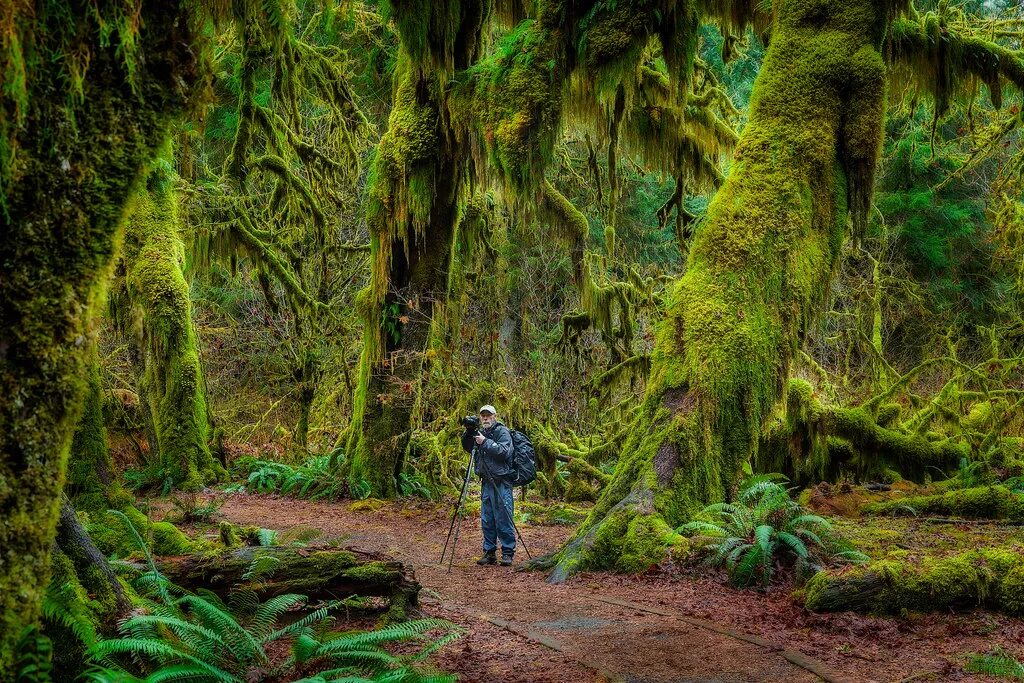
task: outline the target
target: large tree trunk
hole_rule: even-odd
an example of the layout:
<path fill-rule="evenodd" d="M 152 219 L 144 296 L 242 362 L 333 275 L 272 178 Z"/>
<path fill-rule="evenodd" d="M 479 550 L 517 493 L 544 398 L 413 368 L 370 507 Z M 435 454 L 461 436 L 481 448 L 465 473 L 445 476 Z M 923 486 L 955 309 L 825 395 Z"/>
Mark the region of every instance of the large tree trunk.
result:
<path fill-rule="evenodd" d="M 71 436 L 81 413 L 87 350 L 94 310 L 108 276 L 123 219 L 124 207 L 143 168 L 167 134 L 170 118 L 185 109 L 200 71 L 189 9 L 179 2 L 145 3 L 132 52 L 126 54 L 116 40 L 102 38 L 94 7 L 74 3 L 62 12 L 16 8 L 11 23 L 27 51 L 26 93 L 18 122 L 15 105 L 6 89 L 0 114 L 4 166 L 0 175 L 0 259 L 4 274 L 0 281 L 0 452 L 0 583 L 0 679 L 9 680 L 18 637 L 38 619 L 40 597 L 49 575 L 49 561 Z M 71 60 L 83 69 L 79 92 L 72 91 Z"/>
<path fill-rule="evenodd" d="M 460 3 L 453 25 L 442 28 L 415 8 L 395 7 L 402 40 L 402 51 L 395 74 L 394 102 L 386 134 L 380 142 L 371 172 L 367 214 L 371 237 L 372 278 L 361 302 L 364 331 L 359 383 L 354 399 L 352 427 L 347 447 L 349 483 L 377 496 L 391 497 L 397 494 L 397 478 L 411 433 L 412 416 L 428 360 L 428 346 L 435 332 L 435 319 L 445 315 L 453 238 L 467 198 L 468 147 L 453 127 L 447 105 L 448 92 L 444 84 L 453 71 L 468 68 L 477 52 L 485 10 L 481 2 Z"/>
<path fill-rule="evenodd" d="M 739 143 L 730 175 L 709 206 L 706 223 L 695 237 L 686 273 L 674 289 L 658 333 L 648 393 L 638 421 L 623 450 L 615 476 L 578 532 L 548 563 L 555 566 L 553 581 L 581 569 L 612 567 L 625 571 L 641 570 L 663 557 L 666 547 L 681 540 L 672 530 L 708 503 L 729 498 L 744 465 L 757 449 L 762 427 L 776 407 L 792 356 L 816 310 L 825 302 L 828 285 L 852 213 L 858 226 L 865 220 L 882 133 L 885 69 L 879 50 L 887 22 L 887 4 L 879 0 L 832 0 L 810 4 L 793 0 L 777 2 L 771 42 L 753 91 L 750 120 Z"/>
<path fill-rule="evenodd" d="M 134 330 L 143 362 L 139 391 L 144 395 L 160 461 L 165 472 L 177 489 L 195 490 L 225 474 L 223 468 L 212 456 L 209 447 L 209 425 L 205 389 L 198 350 L 198 342 L 192 319 L 188 284 L 183 275 L 184 248 L 180 234 L 177 202 L 169 171 L 159 164 L 149 175 L 146 189 L 135 199 L 125 238 L 126 289 L 133 308 L 139 309 L 138 327 Z"/>

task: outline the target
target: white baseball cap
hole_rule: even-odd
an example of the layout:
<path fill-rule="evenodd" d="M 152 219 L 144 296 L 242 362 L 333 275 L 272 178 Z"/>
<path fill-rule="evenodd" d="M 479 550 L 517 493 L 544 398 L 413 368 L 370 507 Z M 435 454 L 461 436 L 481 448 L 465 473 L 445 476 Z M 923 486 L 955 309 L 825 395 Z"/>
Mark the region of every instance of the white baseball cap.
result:
<path fill-rule="evenodd" d="M 493 405 L 488 404 L 481 407 L 478 412 L 482 414 L 483 413 L 487 412 L 493 415 L 496 415 L 496 410 Z"/>

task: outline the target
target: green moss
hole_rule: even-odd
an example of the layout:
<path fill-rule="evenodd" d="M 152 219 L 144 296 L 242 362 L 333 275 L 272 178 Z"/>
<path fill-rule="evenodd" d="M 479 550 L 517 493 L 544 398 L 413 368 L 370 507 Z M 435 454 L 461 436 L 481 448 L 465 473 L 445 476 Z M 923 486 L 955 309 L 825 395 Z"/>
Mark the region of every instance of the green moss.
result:
<path fill-rule="evenodd" d="M 198 342 L 192 319 L 188 285 L 183 275 L 184 249 L 180 234 L 177 201 L 167 169 L 158 166 L 150 175 L 147 189 L 138 196 L 132 209 L 125 240 L 126 290 L 139 315 L 134 330 L 140 346 L 144 366 L 140 386 L 145 395 L 160 461 L 177 488 L 194 490 L 225 475 L 223 467 L 214 460 L 209 449 L 209 416 L 198 350 Z"/>
<path fill-rule="evenodd" d="M 805 606 L 812 611 L 833 611 L 851 609 L 865 612 L 892 614 L 984 606 L 1014 614 L 1020 611 L 1021 582 L 1024 571 L 1024 556 L 1016 548 L 974 550 L 938 559 L 926 558 L 917 563 L 899 558 L 882 560 L 863 567 L 850 568 L 839 572 L 820 572 L 808 583 L 805 595 Z"/>
<path fill-rule="evenodd" d="M 151 527 L 152 541 L 151 551 L 156 555 L 167 556 L 174 556 L 190 554 L 202 548 L 205 544 L 199 544 L 192 540 L 170 522 L 154 522 Z"/>
<path fill-rule="evenodd" d="M 1024 563 L 1020 563 L 1005 573 L 999 587 L 1000 603 L 1004 612 L 1016 616 L 1024 615 Z"/>
<path fill-rule="evenodd" d="M 389 583 L 397 581 L 401 578 L 401 572 L 388 563 L 379 561 L 361 563 L 345 570 L 342 575 L 346 578 L 365 581 L 373 583 Z"/>
<path fill-rule="evenodd" d="M 221 542 L 224 547 L 229 548 L 237 547 L 243 544 L 236 526 L 225 520 L 220 522 L 219 527 L 219 537 Z"/>
<path fill-rule="evenodd" d="M 954 490 L 939 495 L 917 496 L 910 496 L 872 505 L 865 508 L 865 513 L 874 514 L 949 516 L 973 519 L 1004 519 L 1014 521 L 1024 521 L 1024 496 L 1013 492 L 1002 485 L 988 486 Z"/>
<path fill-rule="evenodd" d="M 596 500 L 599 492 L 593 485 L 580 476 L 576 475 L 569 478 L 563 497 L 567 503 L 592 502 Z"/>
<path fill-rule="evenodd" d="M 349 507 L 350 510 L 355 512 L 374 511 L 381 509 L 387 505 L 386 501 L 375 498 L 369 498 L 353 502 Z"/>
<path fill-rule="evenodd" d="M 642 572 L 661 561 L 665 556 L 667 548 L 672 555 L 685 554 L 689 548 L 688 540 L 675 532 L 659 515 L 639 515 L 630 520 L 616 567 L 617 570 L 628 573 Z"/>
<path fill-rule="evenodd" d="M 864 228 L 883 131 L 885 67 L 879 50 L 888 15 L 878 3 L 867 0 L 817 2 L 812 13 L 801 0 L 783 0 L 774 6 L 772 39 L 752 93 L 749 121 L 738 144 L 729 176 L 714 198 L 691 247 L 686 272 L 668 296 L 666 317 L 658 326 L 647 397 L 641 415 L 623 449 L 616 473 L 586 522 L 558 556 L 555 578 L 583 565 L 615 566 L 618 547 L 604 556 L 586 541 L 604 526 L 626 527 L 612 512 L 627 504 L 634 515 L 659 514 L 668 526 L 680 525 L 705 504 L 728 498 L 745 464 L 757 451 L 763 427 L 773 414 L 788 376 L 794 350 L 825 299 L 849 219 L 858 230 Z"/>

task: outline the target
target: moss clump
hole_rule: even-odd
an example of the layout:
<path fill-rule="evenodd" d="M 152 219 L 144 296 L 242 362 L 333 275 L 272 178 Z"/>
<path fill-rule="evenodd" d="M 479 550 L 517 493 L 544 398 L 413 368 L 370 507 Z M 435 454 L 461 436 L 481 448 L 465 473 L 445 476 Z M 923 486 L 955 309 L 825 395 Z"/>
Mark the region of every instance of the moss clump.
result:
<path fill-rule="evenodd" d="M 592 502 L 598 499 L 598 490 L 581 476 L 575 474 L 570 477 L 566 486 L 563 498 L 568 503 Z"/>
<path fill-rule="evenodd" d="M 1005 573 L 999 587 L 1000 600 L 1003 611 L 1014 616 L 1024 615 L 1024 563 L 1015 566 Z"/>
<path fill-rule="evenodd" d="M 983 606 L 1013 614 L 1020 614 L 1024 571 L 1024 556 L 1018 548 L 975 550 L 939 559 L 927 558 L 918 563 L 897 557 L 879 561 L 866 566 L 850 568 L 840 572 L 821 572 L 811 579 L 805 591 L 805 606 L 812 611 L 830 611 L 853 610 L 870 613 L 887 614 Z"/>
<path fill-rule="evenodd" d="M 1013 492 L 1002 485 L 988 486 L 954 490 L 939 495 L 911 496 L 874 504 L 865 508 L 865 512 L 871 514 L 912 515 L 936 515 L 958 517 L 973 519 L 1002 519 L 1014 521 L 1024 521 L 1024 496 Z"/>
<path fill-rule="evenodd" d="M 673 531 L 659 515 L 644 515 L 634 517 L 628 524 L 623 544 L 616 567 L 617 570 L 628 573 L 642 572 L 664 559 L 667 547 L 670 555 L 677 557 L 686 553 L 689 549 L 689 541 Z"/>
<path fill-rule="evenodd" d="M 386 501 L 375 498 L 367 498 L 367 499 L 356 501 L 349 506 L 349 510 L 355 512 L 363 512 L 379 510 L 387 505 Z"/>
<path fill-rule="evenodd" d="M 175 526 L 169 522 L 153 522 L 151 530 L 152 538 L 152 551 L 154 555 L 169 556 L 186 555 L 203 548 L 206 544 L 198 543 L 192 540 Z"/>
<path fill-rule="evenodd" d="M 209 447 L 209 415 L 198 351 L 198 342 L 192 319 L 188 285 L 183 275 L 184 249 L 179 230 L 178 208 L 168 167 L 159 165 L 151 172 L 147 188 L 136 199 L 127 225 L 124 256 L 126 270 L 125 287 L 134 312 L 132 328 L 141 350 L 143 369 L 140 385 L 145 396 L 160 461 L 177 488 L 194 490 L 225 475 L 223 467 L 213 459 Z"/>
<path fill-rule="evenodd" d="M 374 584 L 385 584 L 398 581 L 401 577 L 401 572 L 392 564 L 381 561 L 376 561 L 372 562 L 366 562 L 347 569 L 343 572 L 343 576 L 350 579 L 365 581 Z"/>

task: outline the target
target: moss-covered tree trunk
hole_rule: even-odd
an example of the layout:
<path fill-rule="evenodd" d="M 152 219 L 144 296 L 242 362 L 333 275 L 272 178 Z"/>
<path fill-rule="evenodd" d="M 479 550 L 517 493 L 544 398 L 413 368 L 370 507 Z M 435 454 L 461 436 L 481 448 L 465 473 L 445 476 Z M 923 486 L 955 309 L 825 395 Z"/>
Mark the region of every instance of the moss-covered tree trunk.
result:
<path fill-rule="evenodd" d="M 145 3 L 133 52 L 126 54 L 116 40 L 102 39 L 96 17 L 110 11 L 106 3 L 95 5 L 71 4 L 59 13 L 45 9 L 42 2 L 13 10 L 15 28 L 5 27 L 4 50 L 12 50 L 9 29 L 16 34 L 26 53 L 25 96 L 20 108 L 10 97 L 19 84 L 5 88 L 0 114 L 3 154 L 0 223 L 0 329 L 0 467 L 0 612 L 0 680 L 11 680 L 15 649 L 21 635 L 38 619 L 40 595 L 47 581 L 69 447 L 82 409 L 91 322 L 109 272 L 122 225 L 124 209 L 143 168 L 167 134 L 170 117 L 185 110 L 199 74 L 196 41 L 184 2 Z M 73 55 L 89 55 L 78 93 L 71 91 L 67 60 Z"/>
<path fill-rule="evenodd" d="M 360 300 L 365 327 L 359 381 L 353 405 L 353 418 L 347 447 L 349 483 L 366 493 L 389 497 L 397 494 L 397 478 L 411 433 L 412 417 L 429 353 L 435 319 L 445 315 L 453 238 L 468 197 L 467 181 L 468 145 L 450 120 L 448 82 L 452 74 L 471 66 L 477 54 L 487 5 L 483 2 L 450 0 L 425 14 L 419 4 L 395 3 L 392 7 L 401 38 L 401 50 L 394 78 L 394 97 L 387 130 L 379 145 L 371 168 L 367 215 L 371 236 L 372 281 Z"/>
<path fill-rule="evenodd" d="M 192 319 L 188 284 L 183 274 L 184 248 L 180 233 L 177 199 L 172 187 L 169 170 L 162 163 L 150 173 L 146 188 L 134 201 L 126 232 L 124 253 L 126 288 L 132 307 L 138 310 L 136 334 L 143 366 L 139 383 L 145 402 L 162 469 L 178 489 L 194 490 L 224 474 L 222 466 L 212 457 L 209 447 L 209 418 L 198 348 L 198 342 Z"/>
<path fill-rule="evenodd" d="M 640 417 L 624 447 L 616 473 L 585 523 L 561 551 L 548 560 L 555 565 L 554 580 L 586 568 L 612 567 L 625 571 L 638 571 L 663 557 L 666 547 L 685 542 L 671 530 L 706 504 L 728 498 L 749 458 L 756 450 L 763 425 L 775 408 L 790 367 L 790 360 L 816 310 L 822 305 L 851 214 L 855 224 L 864 223 L 883 126 L 885 68 L 879 51 L 891 8 L 882 0 L 777 1 L 771 43 L 753 90 L 749 123 L 738 146 L 730 175 L 709 206 L 706 223 L 695 237 L 686 273 L 672 291 L 666 318 L 660 323 L 648 392 Z"/>

